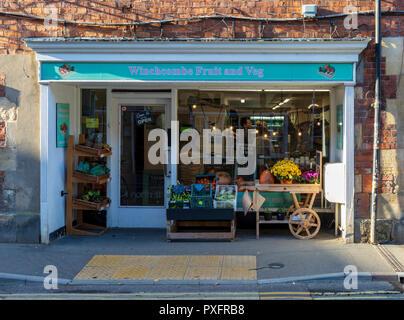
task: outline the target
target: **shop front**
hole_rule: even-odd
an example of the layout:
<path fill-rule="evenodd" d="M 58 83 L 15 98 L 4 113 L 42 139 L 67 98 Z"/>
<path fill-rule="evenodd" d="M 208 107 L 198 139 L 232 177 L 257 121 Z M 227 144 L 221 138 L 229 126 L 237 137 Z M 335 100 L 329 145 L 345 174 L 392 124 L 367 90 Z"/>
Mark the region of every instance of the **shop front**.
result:
<path fill-rule="evenodd" d="M 41 237 L 45 244 L 66 224 L 66 144 L 62 143 L 70 133 L 79 144 L 79 135 L 83 134 L 86 143 L 109 145 L 113 152 L 103 160 L 112 180 L 100 190 L 112 201 L 104 213 L 107 227 L 132 228 L 166 228 L 166 208 L 170 206 L 169 186 L 179 182 L 187 186 L 212 178 L 219 186 L 258 182 L 265 172 L 283 158 L 291 159 L 303 172 L 315 171 L 319 151 L 322 163 L 343 163 L 343 174 L 323 183 L 342 187 L 343 198 L 333 203 L 321 192 L 312 205 L 318 213 L 334 213 L 337 209 L 336 220 L 343 238 L 348 242 L 353 242 L 354 196 L 354 89 L 356 79 L 358 56 L 367 45 L 368 40 L 334 40 L 218 41 L 158 41 L 87 39 L 30 39 L 25 41 L 36 52 L 39 65 L 39 82 L 41 89 Z M 239 170 L 250 165 L 236 160 L 237 149 L 231 157 L 223 149 L 207 156 L 203 140 L 203 131 L 233 132 L 235 138 L 240 130 L 244 132 L 254 129 L 255 137 L 254 169 L 250 172 Z M 279 193 L 268 192 L 261 207 L 263 212 L 274 207 L 286 208 L 294 203 Z M 200 152 L 189 157 L 190 132 L 198 133 Z M 236 210 L 243 211 L 242 202 L 243 193 L 238 192 Z M 60 122 L 61 110 L 68 115 L 64 123 Z M 153 154 L 166 160 L 158 162 L 153 160 Z M 157 147 L 162 140 L 167 139 L 158 152 Z"/>

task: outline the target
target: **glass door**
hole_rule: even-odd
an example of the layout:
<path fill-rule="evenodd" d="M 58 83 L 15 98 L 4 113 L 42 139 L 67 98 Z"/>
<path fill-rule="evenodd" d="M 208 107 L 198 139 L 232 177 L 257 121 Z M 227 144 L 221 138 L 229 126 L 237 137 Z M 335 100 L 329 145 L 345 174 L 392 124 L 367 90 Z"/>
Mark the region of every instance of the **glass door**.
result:
<path fill-rule="evenodd" d="M 167 174 L 167 164 L 152 164 L 148 158 L 148 152 L 152 145 L 156 143 L 155 141 L 148 141 L 148 135 L 154 129 L 166 129 L 166 118 L 165 105 L 120 105 L 120 163 L 119 207 L 164 207 L 165 203 L 165 189 Z"/>

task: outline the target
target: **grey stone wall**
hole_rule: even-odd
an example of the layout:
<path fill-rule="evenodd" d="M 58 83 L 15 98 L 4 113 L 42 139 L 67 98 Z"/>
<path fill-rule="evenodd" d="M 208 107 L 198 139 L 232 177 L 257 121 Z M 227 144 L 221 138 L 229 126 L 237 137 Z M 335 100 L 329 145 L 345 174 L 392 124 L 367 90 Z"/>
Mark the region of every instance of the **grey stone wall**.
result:
<path fill-rule="evenodd" d="M 3 92 L 6 97 L 0 97 L 0 122 L 5 124 L 4 128 L 5 136 L 0 146 L 0 242 L 39 242 L 40 238 L 40 97 L 39 86 L 37 82 L 38 76 L 37 70 L 38 68 L 34 54 L 9 54 L 0 56 L 0 74 L 3 80 Z"/>

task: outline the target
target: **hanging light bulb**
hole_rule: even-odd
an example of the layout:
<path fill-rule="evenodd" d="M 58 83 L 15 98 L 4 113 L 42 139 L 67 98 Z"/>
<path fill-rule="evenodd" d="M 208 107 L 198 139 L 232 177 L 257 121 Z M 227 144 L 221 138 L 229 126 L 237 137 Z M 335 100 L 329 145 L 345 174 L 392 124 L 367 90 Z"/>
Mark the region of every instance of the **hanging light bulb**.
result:
<path fill-rule="evenodd" d="M 197 107 L 196 103 L 195 105 L 194 103 L 192 106 L 193 109 L 196 109 Z"/>
<path fill-rule="evenodd" d="M 299 129 L 298 136 L 302 136 L 302 133 Z"/>
<path fill-rule="evenodd" d="M 267 138 L 269 136 L 266 134 L 264 134 L 264 137 Z"/>
<path fill-rule="evenodd" d="M 278 135 L 277 134 L 276 130 L 275 132 L 274 130 L 272 134 L 274 135 L 272 136 L 274 136 Z"/>
<path fill-rule="evenodd" d="M 316 126 L 321 126 L 321 122 L 319 121 L 318 120 L 316 124 L 318 125 Z"/>
<path fill-rule="evenodd" d="M 233 130 L 233 126 L 230 126 L 229 129 L 232 130 Z"/>

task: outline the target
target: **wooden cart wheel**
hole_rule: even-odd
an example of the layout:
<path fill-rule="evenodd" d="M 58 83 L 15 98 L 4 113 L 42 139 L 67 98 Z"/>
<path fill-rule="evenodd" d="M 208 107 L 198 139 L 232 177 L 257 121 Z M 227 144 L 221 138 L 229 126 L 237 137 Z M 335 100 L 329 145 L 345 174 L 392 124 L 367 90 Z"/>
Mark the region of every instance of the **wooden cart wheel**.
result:
<path fill-rule="evenodd" d="M 291 232 L 296 238 L 304 240 L 310 239 L 316 236 L 319 231 L 321 226 L 321 222 L 319 217 L 317 213 L 313 210 L 309 208 L 301 208 L 293 212 L 289 219 L 289 228 Z"/>
<path fill-rule="evenodd" d="M 293 203 L 288 209 L 286 213 L 286 217 L 289 217 L 290 214 L 296 210 L 295 206 Z M 304 203 L 303 202 L 299 202 L 299 204 L 301 207 L 302 209 L 302 207 L 306 208 L 308 206 L 304 205 Z"/>

